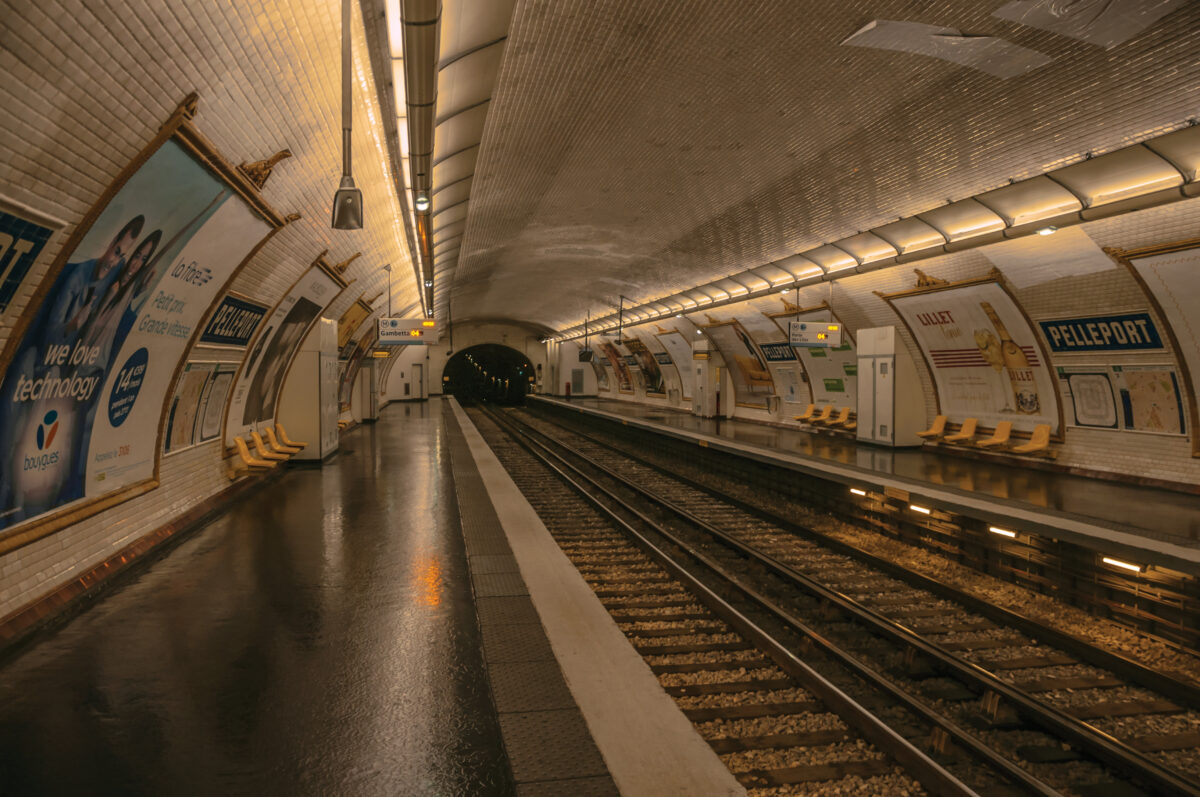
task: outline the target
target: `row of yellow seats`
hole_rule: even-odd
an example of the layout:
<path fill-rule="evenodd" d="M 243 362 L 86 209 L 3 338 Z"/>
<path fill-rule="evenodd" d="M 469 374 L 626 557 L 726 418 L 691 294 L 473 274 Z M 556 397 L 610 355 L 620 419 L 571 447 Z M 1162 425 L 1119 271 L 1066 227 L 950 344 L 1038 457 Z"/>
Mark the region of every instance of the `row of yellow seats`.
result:
<path fill-rule="evenodd" d="M 1008 448 L 1012 430 L 1012 423 L 1008 421 L 999 422 L 990 437 L 975 440 L 978 420 L 974 417 L 965 419 L 957 432 L 946 435 L 947 416 L 938 415 L 929 429 L 917 433 L 919 437 L 929 440 L 968 445 L 986 449 L 1003 449 L 1011 453 L 1053 456 L 1055 452 L 1050 449 L 1050 424 L 1042 424 L 1036 425 L 1029 442 Z"/>
<path fill-rule="evenodd" d="M 262 430 L 266 437 L 266 443 L 258 431 L 251 431 L 249 445 L 243 437 L 238 436 L 234 438 L 236 453 L 229 476 L 233 480 L 244 474 L 271 470 L 301 451 L 308 443 L 293 441 L 289 439 L 283 426 L 277 423 L 274 429 L 268 426 Z M 254 454 L 250 451 L 250 445 L 254 445 Z"/>
<path fill-rule="evenodd" d="M 840 428 L 853 431 L 857 426 L 855 413 L 847 406 L 835 411 L 835 407 L 830 404 L 824 406 L 818 414 L 816 404 L 809 404 L 805 413 L 794 417 L 796 421 L 809 424 Z"/>

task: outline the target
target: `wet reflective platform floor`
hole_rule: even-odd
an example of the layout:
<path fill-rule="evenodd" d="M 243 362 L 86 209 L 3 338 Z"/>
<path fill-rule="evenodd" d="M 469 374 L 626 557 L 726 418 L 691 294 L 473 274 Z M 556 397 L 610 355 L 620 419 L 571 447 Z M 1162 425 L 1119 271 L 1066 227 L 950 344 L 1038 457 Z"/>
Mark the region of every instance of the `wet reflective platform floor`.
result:
<path fill-rule="evenodd" d="M 387 406 L 379 423 L 343 434 L 341 453 L 321 469 L 291 469 L 111 591 L 89 610 L 0 663 L 0 794 L 508 795 L 516 793 L 486 677 L 439 402 Z"/>

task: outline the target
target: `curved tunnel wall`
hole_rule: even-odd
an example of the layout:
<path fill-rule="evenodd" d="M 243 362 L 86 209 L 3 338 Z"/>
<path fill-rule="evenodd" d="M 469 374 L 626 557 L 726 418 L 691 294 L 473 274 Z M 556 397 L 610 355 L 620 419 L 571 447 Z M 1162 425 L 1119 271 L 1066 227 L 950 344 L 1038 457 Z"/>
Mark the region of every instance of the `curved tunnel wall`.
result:
<path fill-rule="evenodd" d="M 336 319 L 361 295 L 375 296 L 388 284 L 380 266 L 391 261 L 401 275 L 409 272 L 402 230 L 382 220 L 400 218 L 383 140 L 377 140 L 368 121 L 380 115 L 361 19 L 356 14 L 353 33 L 356 54 L 355 177 L 366 198 L 366 226 L 360 233 L 328 229 L 328 206 L 340 158 L 337 7 L 273 5 L 266 25 L 257 6 L 175 7 L 135 0 L 111 11 L 52 2 L 9 8 L 2 59 L 8 79 L 0 91 L 10 112 L 0 121 L 4 212 L 53 230 L 0 312 L 0 346 L 9 345 L 16 321 L 39 306 L 31 301 L 53 281 L 50 266 L 73 251 L 72 234 L 87 227 L 117 189 L 118 177 L 143 165 L 135 161 L 180 101 L 194 91 L 199 98 L 194 125 L 224 161 L 204 163 L 209 172 L 232 174 L 238 163 L 253 163 L 289 148 L 291 155 L 273 158 L 262 198 L 289 221 L 243 264 L 240 254 L 222 254 L 196 280 L 210 280 L 218 289 L 197 308 L 206 317 L 226 293 L 265 311 L 276 304 L 324 251 L 330 265 L 345 264 L 343 276 L 355 289 L 320 298 L 318 313 Z M 52 534 L 10 538 L 0 552 L 0 619 L 37 618 L 40 599 L 62 585 L 84 589 L 153 531 L 169 535 L 172 524 L 228 489 L 219 435 L 185 440 L 170 433 L 185 426 L 172 412 L 179 397 L 166 390 L 150 434 L 170 449 L 157 461 L 157 489 L 120 503 L 89 506 L 88 515 Z M 248 355 L 246 341 L 182 346 L 171 365 L 182 391 L 219 381 L 225 388 Z M 417 297 L 414 282 L 393 298 L 398 315 Z M 57 443 L 64 426 L 42 438 Z M 221 242 L 213 236 L 204 239 L 209 248 Z"/>
<path fill-rule="evenodd" d="M 1200 484 L 1200 459 L 1194 456 L 1195 412 L 1188 384 L 1187 351 L 1176 351 L 1172 342 L 1194 340 L 1186 330 L 1176 330 L 1158 311 L 1148 289 L 1134 273 L 1101 249 L 1133 250 L 1194 238 L 1200 219 L 1200 200 L 1189 200 L 1174 205 L 1135 212 L 1018 243 L 1021 250 L 1005 244 L 935 257 L 917 264 L 924 276 L 952 283 L 981 280 L 998 269 L 1013 308 L 999 311 L 1003 297 L 987 303 L 1016 330 L 1024 323 L 1026 355 L 1037 372 L 1038 414 L 1014 416 L 1016 429 L 1042 421 L 1050 423 L 1062 437 L 1058 465 L 1188 485 Z M 918 278 L 912 266 L 900 266 L 815 286 L 706 311 L 696 310 L 677 318 L 626 327 L 624 338 L 650 351 L 637 353 L 611 336 L 593 336 L 592 345 L 604 372 L 598 392 L 601 396 L 689 408 L 683 398 L 676 353 L 659 342 L 705 338 L 720 353 L 727 368 L 741 372 L 735 381 L 737 417 L 787 423 L 811 401 L 854 407 L 855 374 L 827 357 L 818 366 L 803 352 L 798 363 L 771 361 L 786 333 L 771 318 L 797 306 L 813 310 L 809 317 L 825 318 L 828 304 L 853 339 L 858 329 L 893 325 L 917 369 L 925 399 L 926 420 L 931 422 L 939 407 L 955 421 L 944 373 L 928 344 L 921 346 L 905 322 L 918 316 L 885 298 L 915 288 Z M 1092 346 L 1087 324 L 1099 321 L 1104 332 L 1114 324 L 1140 324 L 1160 346 L 1140 349 L 1100 335 Z M 1075 408 L 1072 384 L 1079 390 L 1113 391 L 1112 409 L 1082 406 L 1090 398 L 1081 392 L 1081 408 Z M 655 364 L 667 389 L 647 389 L 647 372 L 638 360 L 673 360 Z M 581 340 L 562 345 L 565 361 L 573 361 Z M 780 376 L 782 371 L 803 367 L 800 385 Z M 966 290 L 958 306 L 980 305 L 979 297 Z M 944 349 L 976 350 L 974 339 Z M 1176 297 L 1183 307 L 1194 306 L 1194 294 Z M 1128 397 L 1135 380 L 1141 387 L 1141 399 Z M 1080 329 L 1082 337 L 1063 336 L 1062 329 Z M 741 341 L 742 332 L 752 341 L 750 351 Z"/>

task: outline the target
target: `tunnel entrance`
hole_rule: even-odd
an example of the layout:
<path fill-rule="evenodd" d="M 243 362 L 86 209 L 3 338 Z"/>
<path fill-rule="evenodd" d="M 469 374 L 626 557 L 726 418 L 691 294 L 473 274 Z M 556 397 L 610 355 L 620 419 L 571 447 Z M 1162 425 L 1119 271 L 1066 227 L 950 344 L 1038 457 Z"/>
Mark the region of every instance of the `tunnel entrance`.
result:
<path fill-rule="evenodd" d="M 488 402 L 499 404 L 521 404 L 535 380 L 535 369 L 528 357 L 515 349 L 499 344 L 479 344 L 468 348 L 453 355 L 443 370 L 443 393 L 456 395 L 462 403 Z"/>

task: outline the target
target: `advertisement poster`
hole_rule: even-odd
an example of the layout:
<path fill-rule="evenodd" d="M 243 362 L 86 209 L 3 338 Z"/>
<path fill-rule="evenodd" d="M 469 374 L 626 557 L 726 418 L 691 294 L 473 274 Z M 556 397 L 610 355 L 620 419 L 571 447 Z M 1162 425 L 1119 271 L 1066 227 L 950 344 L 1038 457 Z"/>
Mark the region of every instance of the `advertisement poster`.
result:
<path fill-rule="evenodd" d="M 605 357 L 614 372 L 619 392 L 626 393 L 633 393 L 633 384 L 631 372 L 622 354 L 614 343 L 605 339 L 598 339 L 597 351 Z"/>
<path fill-rule="evenodd" d="M 279 303 L 261 326 L 263 330 L 256 339 L 234 385 L 225 432 L 225 444 L 232 447 L 235 436 L 248 436 L 250 431 L 273 420 L 279 390 L 293 355 L 313 323 L 321 314 L 325 306 L 337 296 L 342 287 L 320 267 L 312 266 Z"/>
<path fill-rule="evenodd" d="M 658 363 L 653 354 L 639 338 L 627 338 L 624 342 L 631 355 L 635 359 L 643 377 L 645 392 L 650 395 L 665 396 L 666 390 L 664 378 Z"/>
<path fill-rule="evenodd" d="M 802 386 L 798 369 L 794 367 L 782 367 L 775 370 L 775 376 L 781 400 L 786 403 L 797 404 L 804 404 L 808 402 L 809 391 Z"/>
<path fill-rule="evenodd" d="M 857 407 L 857 354 L 854 341 L 843 324 L 843 340 L 840 346 L 829 348 L 800 347 L 793 349 L 809 377 L 809 385 L 812 395 L 811 401 L 819 406 L 829 404 L 839 407 Z M 776 313 L 771 316 L 781 334 L 785 334 L 791 321 L 841 323 L 840 319 L 833 315 L 826 304 L 817 307 L 790 312 Z"/>
<path fill-rule="evenodd" d="M 596 380 L 598 391 L 606 391 L 610 390 L 608 372 L 600 361 L 599 357 L 594 354 L 590 361 Z"/>
<path fill-rule="evenodd" d="M 740 322 L 736 320 L 703 326 L 705 333 L 723 355 L 734 385 L 737 404 L 745 407 L 766 408 L 766 397 L 775 395 L 774 383 L 765 357 Z"/>
<path fill-rule="evenodd" d="M 199 343 L 243 347 L 247 345 L 267 311 L 266 306 L 232 295 L 226 295 L 223 299 L 199 338 Z"/>
<path fill-rule="evenodd" d="M 1073 426 L 1114 429 L 1169 435 L 1185 435 L 1187 430 L 1185 406 L 1178 376 L 1174 368 L 1168 365 L 1110 366 L 1090 366 L 1058 367 L 1058 378 L 1065 383 L 1071 406 L 1068 419 Z"/>
<path fill-rule="evenodd" d="M 671 357 L 675 364 L 679 376 L 683 400 L 691 400 L 693 393 L 693 377 L 694 371 L 692 361 L 692 343 L 681 333 L 676 330 L 664 333 L 659 333 L 657 337 Z"/>
<path fill-rule="evenodd" d="M 237 369 L 230 366 L 220 365 L 207 383 L 201 402 L 199 431 L 197 442 L 202 442 L 214 439 L 220 435 L 226 401 Z"/>
<path fill-rule="evenodd" d="M 359 299 L 349 306 L 338 321 L 338 350 L 342 351 L 350 342 L 361 324 L 370 316 L 372 311 L 369 305 Z"/>
<path fill-rule="evenodd" d="M 40 255 L 58 225 L 51 225 L 34 218 L 34 214 L 0 198 L 0 316 L 4 315 L 30 269 Z"/>
<path fill-rule="evenodd" d="M 20 339 L 15 342 L 0 391 L 0 528 L 27 520 L 83 498 L 95 498 L 155 477 L 159 424 L 176 368 L 198 324 L 245 256 L 272 230 L 271 224 L 171 139 L 158 148 L 109 200 L 92 225 L 72 249 Z"/>
<path fill-rule="evenodd" d="M 354 382 L 358 374 L 364 356 L 371 347 L 371 338 L 365 336 L 356 342 L 348 344 L 352 349 L 341 372 L 339 391 L 339 412 L 345 412 L 350 410 L 353 387 Z"/>
<path fill-rule="evenodd" d="M 164 453 L 188 447 L 195 443 L 196 422 L 201 400 L 208 381 L 217 366 L 213 363 L 193 363 L 189 362 L 178 380 L 175 393 L 170 403 L 164 443 Z"/>
<path fill-rule="evenodd" d="M 1015 431 L 1031 432 L 1037 424 L 1049 424 L 1055 432 L 1059 424 L 1058 391 L 1052 374 L 1040 351 L 1033 330 L 1008 293 L 997 281 L 985 281 L 938 289 L 885 296 L 909 328 L 929 364 L 937 389 L 940 412 L 957 423 L 968 417 L 976 417 L 981 427 L 991 428 L 1001 421 L 1011 421 Z"/>
<path fill-rule="evenodd" d="M 1194 424 L 1197 420 L 1197 409 L 1194 403 L 1200 395 L 1200 325 L 1196 321 L 1196 310 L 1200 296 L 1200 248 L 1190 248 L 1179 251 L 1141 256 L 1132 252 L 1127 262 L 1156 303 L 1161 317 L 1175 338 L 1177 355 L 1182 358 L 1190 384 L 1185 386 L 1193 403 L 1188 414 Z M 1193 436 L 1193 453 L 1200 456 L 1200 435 Z"/>

